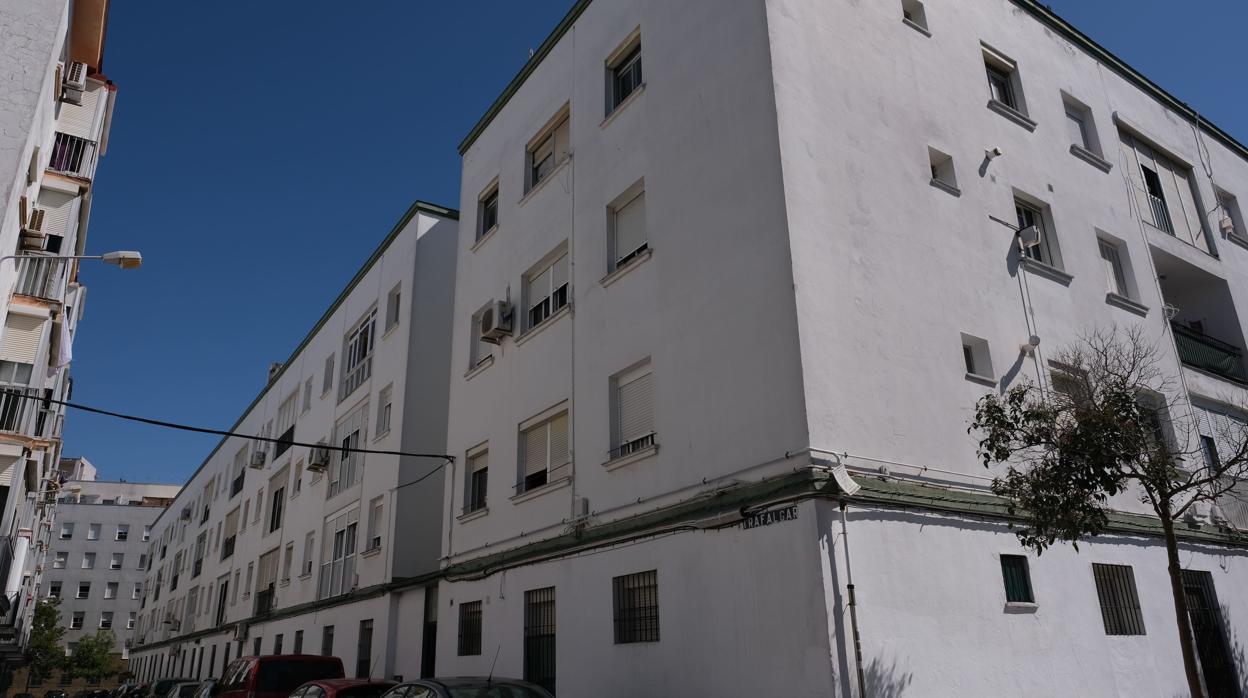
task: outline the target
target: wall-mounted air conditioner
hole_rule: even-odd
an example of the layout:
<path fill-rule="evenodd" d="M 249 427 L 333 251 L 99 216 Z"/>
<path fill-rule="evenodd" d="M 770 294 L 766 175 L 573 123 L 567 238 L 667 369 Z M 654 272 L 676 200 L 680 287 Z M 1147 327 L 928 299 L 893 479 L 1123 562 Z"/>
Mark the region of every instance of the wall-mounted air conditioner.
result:
<path fill-rule="evenodd" d="M 505 301 L 493 301 L 480 315 L 480 339 L 485 342 L 498 344 L 504 336 L 512 335 L 513 328 L 513 308 L 511 304 Z"/>
<path fill-rule="evenodd" d="M 320 472 L 325 470 L 328 466 L 330 458 L 330 453 L 327 446 L 317 446 L 311 449 L 307 470 L 314 472 Z"/>
<path fill-rule="evenodd" d="M 251 454 L 250 465 L 251 468 L 258 469 L 263 468 L 266 462 L 267 453 L 263 450 L 256 450 Z"/>
<path fill-rule="evenodd" d="M 69 64 L 64 73 L 63 88 L 64 86 L 63 99 L 72 104 L 81 104 L 82 94 L 86 87 L 85 80 L 87 76 L 87 65 L 81 62 L 74 61 Z"/>

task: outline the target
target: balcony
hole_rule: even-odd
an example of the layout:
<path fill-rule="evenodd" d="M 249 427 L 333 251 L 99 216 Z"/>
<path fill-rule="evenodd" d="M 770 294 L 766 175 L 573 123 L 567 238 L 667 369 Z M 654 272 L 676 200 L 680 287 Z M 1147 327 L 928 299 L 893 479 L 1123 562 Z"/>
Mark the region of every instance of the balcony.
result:
<path fill-rule="evenodd" d="M 96 144 L 92 141 L 82 138 L 58 132 L 55 136 L 52 152 L 48 168 L 55 172 L 85 179 L 90 179 L 94 171 L 96 156 Z"/>
<path fill-rule="evenodd" d="M 1248 375 L 1244 371 L 1241 348 L 1217 339 L 1177 322 L 1171 322 L 1179 357 L 1183 364 L 1241 383 L 1248 383 Z"/>
<path fill-rule="evenodd" d="M 257 593 L 254 606 L 254 616 L 260 616 L 269 615 L 275 608 L 275 586 L 271 582 L 264 590 Z"/>
<path fill-rule="evenodd" d="M 1175 234 L 1167 204 L 1165 200 L 1148 192 L 1146 196 L 1148 200 L 1152 217 L 1152 221 L 1157 228 L 1171 235 Z"/>
<path fill-rule="evenodd" d="M 21 434 L 38 437 L 48 421 L 42 406 L 44 390 L 17 386 L 0 386 L 0 432 Z"/>
<path fill-rule="evenodd" d="M 275 460 L 292 447 L 294 440 L 294 425 L 292 425 L 278 437 L 278 441 L 275 447 L 274 456 Z"/>
<path fill-rule="evenodd" d="M 23 633 L 20 626 L 21 591 L 9 596 L 0 597 L 0 666 L 21 660 L 24 655 L 21 638 Z M 15 561 L 13 537 L 0 537 L 0 579 L 7 579 L 11 568 Z"/>
<path fill-rule="evenodd" d="M 69 260 L 46 257 L 39 255 L 28 255 L 17 258 L 18 277 L 14 293 L 46 300 L 58 301 L 62 299 L 65 286 L 67 268 Z"/>

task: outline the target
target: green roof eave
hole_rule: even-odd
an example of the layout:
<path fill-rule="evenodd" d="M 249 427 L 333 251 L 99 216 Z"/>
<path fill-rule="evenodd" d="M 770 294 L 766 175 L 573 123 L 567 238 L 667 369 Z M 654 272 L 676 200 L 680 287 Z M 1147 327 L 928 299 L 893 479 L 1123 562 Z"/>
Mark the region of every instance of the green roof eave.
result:
<path fill-rule="evenodd" d="M 1247 161 L 1248 147 L 1220 128 L 1201 117 L 1197 111 L 1149 79 L 1045 6 L 1034 0 L 1012 0 L 1043 24 L 1054 30 L 1083 49 L 1127 80 L 1155 98 L 1163 105 L 1199 124 L 1202 130 Z M 459 145 L 460 156 L 464 155 L 551 50 L 591 2 L 591 0 L 578 0 L 475 125 Z"/>

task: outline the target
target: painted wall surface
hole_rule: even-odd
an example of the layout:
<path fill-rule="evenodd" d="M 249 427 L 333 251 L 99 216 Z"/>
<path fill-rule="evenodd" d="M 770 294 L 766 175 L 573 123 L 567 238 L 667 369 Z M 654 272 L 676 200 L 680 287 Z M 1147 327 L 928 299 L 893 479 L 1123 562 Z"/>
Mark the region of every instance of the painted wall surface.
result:
<path fill-rule="evenodd" d="M 441 486 L 436 480 L 400 491 L 402 469 L 397 456 L 365 454 L 356 484 L 329 498 L 326 473 L 307 471 L 309 448 L 296 445 L 274 459 L 271 448 L 262 468 L 242 467 L 242 489 L 232 495 L 236 455 L 242 452 L 247 463 L 256 447 L 244 439 L 229 438 L 206 460 L 153 530 L 153 563 L 147 577 L 149 592 L 139 631 L 149 645 L 216 626 L 221 586 L 225 586 L 224 623 L 250 619 L 256 612 L 261 579 L 260 556 L 277 551 L 276 609 L 318 600 L 318 583 L 334 539 L 326 548 L 326 522 L 350 511 L 360 511 L 354 540 L 355 580 L 347 580 L 342 590 L 363 589 L 390 581 L 401 569 L 426 571 L 436 568 L 440 518 Z M 331 443 L 336 424 L 362 406 L 366 411 L 361 448 L 392 451 L 408 448 L 421 453 L 444 453 L 445 421 L 438 403 L 423 392 L 409 397 L 410 386 L 433 391 L 446 374 L 445 353 L 437 344 L 446 341 L 448 329 L 436 323 L 448 321 L 453 268 L 449 258 L 455 236 L 455 221 L 418 210 L 235 426 L 238 433 L 276 435 L 280 404 L 293 395 L 297 404 L 294 441 Z M 378 313 L 370 378 L 340 402 L 339 394 L 346 334 L 374 309 Z M 387 298 L 396 287 L 407 311 L 389 332 L 385 324 Z M 369 506 L 376 500 L 383 504 L 379 546 L 369 551 Z M 404 545 L 397 546 L 395 509 L 406 503 L 415 514 L 403 531 Z M 240 524 L 232 553 L 227 552 L 225 521 L 236 510 Z M 390 429 L 381 429 L 379 395 L 388 388 L 391 394 Z M 273 492 L 285 487 L 281 525 L 272 529 Z M 201 534 L 207 542 L 201 573 L 195 576 L 192 561 Z M 311 626 L 333 609 L 323 609 L 285 624 Z M 326 359 L 333 355 L 332 383 L 323 391 Z M 336 641 L 347 643 L 357 630 L 355 624 Z M 385 612 L 377 616 L 377 633 L 385 633 Z M 310 558 L 304 552 L 308 534 L 314 539 Z M 314 389 L 305 404 L 304 389 L 310 379 Z M 284 561 L 288 547 L 292 553 L 288 575 Z M 163 623 L 165 617 L 182 621 L 178 624 Z M 410 373 L 423 374 L 409 383 Z"/>
<path fill-rule="evenodd" d="M 768 0 L 768 13 L 807 406 L 812 445 L 819 448 L 985 476 L 974 456 L 975 439 L 965 431 L 977 397 L 1046 374 L 1055 350 L 1094 328 L 1141 326 L 1163 351 L 1163 370 L 1175 377 L 1197 373 L 1180 366 L 1168 335 L 1154 268 L 1171 259 L 1168 279 L 1187 278 L 1170 300 L 1218 334 L 1232 334 L 1209 326 L 1220 301 L 1199 284 L 1224 281 L 1240 315 L 1248 305 L 1248 251 L 1219 234 L 1210 236 L 1216 258 L 1139 221 L 1128 179 L 1134 168 L 1120 147 L 1117 118 L 1190 165 L 1211 233 L 1218 230 L 1212 185 L 1204 173 L 1192 125 L 1006 0 L 930 4 L 926 11 L 930 37 L 903 23 L 897 3 L 808 3 Z M 988 216 L 1013 222 L 1015 194 L 1047 204 L 1067 284 L 1020 269 L 1012 231 Z M 1034 132 L 989 109 L 982 43 L 1014 59 Z M 1092 127 L 1112 168 L 1107 173 L 1072 153 L 1062 94 L 1091 107 Z M 1097 236 L 1119 241 L 1142 314 L 1110 303 Z M 1208 136 L 1202 140 L 1220 188 L 1248 197 L 1248 161 Z M 960 332 L 988 340 L 996 384 L 988 388 L 964 377 Z M 1243 387 L 1211 376 L 1187 381 L 1191 396 L 1243 403 Z M 931 185 L 928 147 L 953 156 L 959 197 Z M 1034 359 L 1021 358 L 1018 348 L 1033 331 L 1043 340 Z M 985 150 L 1001 148 L 1003 156 L 985 163 Z M 1243 323 L 1232 313 L 1236 344 Z M 1033 314 L 1031 327 L 1024 313 L 1024 297 Z M 1127 497 L 1121 506 L 1139 508 Z"/>
<path fill-rule="evenodd" d="M 776 459 L 807 444 L 779 157 L 763 4 L 699 0 L 690 2 L 593 2 L 464 155 L 461 206 L 464 218 L 459 244 L 448 446 L 461 459 L 469 449 L 487 444 L 490 454 L 488 514 L 453 524 L 446 543 L 452 561 L 560 533 L 581 497 L 602 522 L 633 514 L 638 501 L 667 494 Z M 504 338 L 489 366 L 469 373 L 472 314 L 492 299 L 511 299 L 522 316 L 522 276 L 540 260 L 566 243 L 571 263 L 571 311 L 527 336 Z M 617 469 L 610 469 L 610 377 L 647 359 L 652 365 L 658 454 Z M 560 404 L 571 413 L 572 478 L 561 487 L 513 499 L 519 479 L 518 432 L 522 422 Z M 608 204 L 643 179 L 651 256 L 608 285 Z M 524 193 L 526 145 L 559 110 L 570 103 L 572 158 L 532 193 Z M 646 69 L 644 90 L 604 120 L 605 61 L 639 25 Z M 475 245 L 478 198 L 497 177 L 500 194 L 498 231 Z M 465 475 L 461 467 L 447 486 L 447 506 L 458 513 L 465 504 Z"/>

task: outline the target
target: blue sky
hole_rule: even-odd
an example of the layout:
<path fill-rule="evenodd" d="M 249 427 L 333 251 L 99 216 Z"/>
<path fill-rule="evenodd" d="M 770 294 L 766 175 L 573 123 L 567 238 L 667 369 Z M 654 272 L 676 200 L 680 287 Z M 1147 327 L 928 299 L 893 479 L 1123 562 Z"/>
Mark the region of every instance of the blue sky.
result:
<path fill-rule="evenodd" d="M 381 1 L 349 3 L 274 1 L 197 3 L 116 1 L 112 4 L 104 68 L 120 87 L 108 154 L 100 164 L 88 250 L 140 249 L 146 266 L 130 273 L 99 265 L 84 265 L 81 278 L 89 287 L 85 318 L 75 348 L 75 402 L 206 427 L 228 428 L 263 386 L 269 362 L 284 360 L 414 198 L 458 206 L 458 143 L 570 6 L 572 0 Z M 1248 4 L 1238 0 L 1049 0 L 1057 12 L 1241 140 L 1248 140 L 1248 117 L 1237 29 L 1248 22 Z M 183 482 L 217 442 L 217 438 L 147 427 L 71 410 L 67 418 L 65 454 L 86 456 L 111 480 Z"/>

